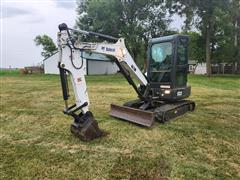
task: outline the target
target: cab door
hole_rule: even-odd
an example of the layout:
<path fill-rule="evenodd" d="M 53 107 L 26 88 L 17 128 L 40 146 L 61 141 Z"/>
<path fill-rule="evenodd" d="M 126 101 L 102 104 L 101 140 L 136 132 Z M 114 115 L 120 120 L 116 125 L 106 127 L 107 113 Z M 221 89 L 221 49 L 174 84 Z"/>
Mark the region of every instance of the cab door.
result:
<path fill-rule="evenodd" d="M 149 77 L 148 75 L 151 84 L 156 84 L 159 88 L 159 84 L 165 84 L 170 85 L 171 83 L 171 75 L 173 60 L 173 46 L 171 41 L 169 42 L 161 42 L 153 44 L 152 45 L 150 49 L 150 55 L 149 72 L 148 70 L 149 75 Z"/>

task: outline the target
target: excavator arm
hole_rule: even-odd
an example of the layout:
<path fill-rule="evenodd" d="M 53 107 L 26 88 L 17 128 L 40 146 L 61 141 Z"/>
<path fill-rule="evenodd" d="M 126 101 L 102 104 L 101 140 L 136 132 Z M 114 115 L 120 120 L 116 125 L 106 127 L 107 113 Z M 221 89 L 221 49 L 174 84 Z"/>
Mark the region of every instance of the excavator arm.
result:
<path fill-rule="evenodd" d="M 63 92 L 63 97 L 65 102 L 65 106 L 64 113 L 70 115 L 74 118 L 74 123 L 72 126 L 72 132 L 74 132 L 84 140 L 90 140 L 102 134 L 99 128 L 97 127 L 92 128 L 91 124 L 97 124 L 92 114 L 89 110 L 90 103 L 89 101 L 83 66 L 83 52 L 88 53 L 92 53 L 101 54 L 113 57 L 117 65 L 124 76 L 127 80 L 133 87 L 140 99 L 144 99 L 144 95 L 139 90 L 133 79 L 134 76 L 138 81 L 141 86 L 147 86 L 148 82 L 146 78 L 142 73 L 134 61 L 127 49 L 124 42 L 124 38 L 115 38 L 107 35 L 68 28 L 66 24 L 60 24 L 59 27 L 58 41 L 59 57 L 59 61 L 58 65 L 60 72 L 61 83 Z M 79 42 L 73 42 L 71 35 L 71 31 L 73 31 L 84 34 L 90 36 L 96 36 L 106 39 L 104 40 L 115 41 L 114 43 L 109 43 L 105 42 L 101 43 Z M 81 137 L 82 132 L 80 126 L 84 126 L 80 123 L 85 123 L 91 119 L 93 120 L 89 124 L 90 129 L 97 129 L 98 134 L 90 135 L 95 137 L 86 137 L 87 132 Z M 75 104 L 69 107 L 68 102 L 69 92 L 68 94 L 67 76 L 67 72 L 70 76 L 75 97 Z"/>

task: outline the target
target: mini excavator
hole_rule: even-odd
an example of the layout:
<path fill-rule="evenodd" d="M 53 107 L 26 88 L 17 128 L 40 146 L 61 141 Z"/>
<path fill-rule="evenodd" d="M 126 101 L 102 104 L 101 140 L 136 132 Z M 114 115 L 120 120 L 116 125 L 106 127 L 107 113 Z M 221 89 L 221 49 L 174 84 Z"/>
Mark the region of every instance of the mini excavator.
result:
<path fill-rule="evenodd" d="M 191 87 L 187 84 L 188 64 L 188 36 L 178 34 L 151 39 L 148 44 L 147 72 L 143 74 L 136 64 L 125 45 L 123 38 L 116 38 L 111 36 L 89 31 L 79 30 L 70 28 L 64 23 L 59 25 L 58 42 L 59 56 L 58 69 L 59 67 L 63 97 L 65 104 L 64 113 L 73 117 L 74 121 L 71 125 L 71 132 L 83 141 L 89 141 L 101 137 L 106 133 L 99 128 L 98 124 L 89 108 L 89 101 L 83 66 L 84 54 L 88 53 L 93 54 L 99 54 L 112 58 L 125 78 L 138 95 L 138 99 L 127 102 L 122 105 L 111 104 L 110 111 L 110 116 L 135 123 L 142 126 L 151 127 L 156 120 L 163 123 L 195 109 L 195 102 L 186 99 L 191 94 Z M 105 40 L 99 43 L 75 41 L 73 38 L 73 33 L 82 34 L 88 36 L 92 36 Z M 75 104 L 68 106 L 69 93 L 67 77 L 70 76 L 75 98 Z"/>

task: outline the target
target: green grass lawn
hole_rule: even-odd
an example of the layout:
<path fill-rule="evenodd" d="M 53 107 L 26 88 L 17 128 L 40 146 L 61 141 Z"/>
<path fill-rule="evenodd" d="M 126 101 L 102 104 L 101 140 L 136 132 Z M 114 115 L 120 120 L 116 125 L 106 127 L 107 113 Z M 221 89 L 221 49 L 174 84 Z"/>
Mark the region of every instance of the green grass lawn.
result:
<path fill-rule="evenodd" d="M 20 74 L 20 70 L 18 69 L 0 69 L 0 76 L 7 75 L 7 76 L 14 75 L 19 75 Z"/>
<path fill-rule="evenodd" d="M 209 78 L 202 76 L 190 76 L 189 81 L 192 87 L 192 94 L 190 99 L 196 101 L 196 110 L 180 117 L 164 125 L 157 123 L 150 129 L 138 126 L 127 122 L 114 119 L 108 115 L 111 102 L 121 105 L 124 102 L 136 98 L 136 94 L 121 76 L 87 76 L 91 108 L 101 128 L 111 134 L 101 139 L 97 139 L 91 142 L 83 142 L 73 136 L 69 130 L 72 119 L 62 113 L 63 103 L 59 80 L 59 76 L 41 75 L 9 75 L 5 73 L 0 76 L 1 83 L 0 92 L 1 97 L 0 144 L 0 179 L 20 179 L 33 178 L 40 179 L 44 178 L 53 179 L 240 179 L 240 76 L 220 76 Z"/>

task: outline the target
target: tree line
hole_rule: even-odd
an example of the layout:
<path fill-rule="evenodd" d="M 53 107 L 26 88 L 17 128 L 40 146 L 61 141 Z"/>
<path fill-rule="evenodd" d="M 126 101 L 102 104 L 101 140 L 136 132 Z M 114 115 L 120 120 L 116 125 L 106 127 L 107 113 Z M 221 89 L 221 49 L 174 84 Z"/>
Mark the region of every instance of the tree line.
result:
<path fill-rule="evenodd" d="M 158 37 L 178 33 L 187 34 L 190 36 L 189 53 L 189 59 L 207 63 L 207 74 L 211 75 L 211 63 L 228 62 L 240 64 L 240 0 L 152 0 L 77 0 L 77 15 L 75 28 L 97 32 L 117 37 L 124 37 L 128 49 L 140 68 L 144 68 L 144 65 L 147 58 L 147 45 L 150 38 Z M 176 14 L 185 19 L 181 30 L 172 29 L 170 25 L 173 20 L 172 16 Z M 97 39 L 81 36 L 82 40 L 86 40 L 97 41 Z"/>

